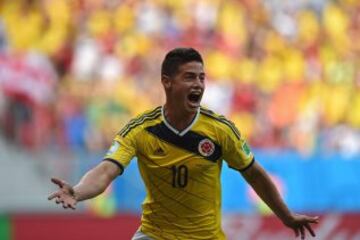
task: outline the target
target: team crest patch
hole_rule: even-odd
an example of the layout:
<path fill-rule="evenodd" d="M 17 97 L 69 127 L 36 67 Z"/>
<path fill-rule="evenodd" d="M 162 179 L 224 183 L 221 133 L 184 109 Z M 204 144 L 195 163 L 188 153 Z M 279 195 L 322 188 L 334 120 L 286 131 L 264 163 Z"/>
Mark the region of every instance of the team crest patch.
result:
<path fill-rule="evenodd" d="M 120 145 L 120 143 L 116 141 L 113 141 L 113 142 L 106 155 L 110 155 L 114 153 L 119 149 Z"/>
<path fill-rule="evenodd" d="M 215 150 L 215 146 L 213 142 L 211 140 L 207 139 L 202 139 L 204 140 L 201 140 L 198 146 L 198 150 L 202 156 L 207 157 L 213 154 Z"/>

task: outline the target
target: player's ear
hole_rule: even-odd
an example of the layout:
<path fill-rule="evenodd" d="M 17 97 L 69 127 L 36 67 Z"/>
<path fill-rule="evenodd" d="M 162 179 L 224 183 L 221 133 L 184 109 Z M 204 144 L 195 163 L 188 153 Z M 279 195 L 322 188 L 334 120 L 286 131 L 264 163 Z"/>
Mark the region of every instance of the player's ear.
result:
<path fill-rule="evenodd" d="M 167 90 L 171 88 L 171 81 L 170 77 L 164 74 L 163 74 L 161 78 L 161 81 L 165 89 Z"/>

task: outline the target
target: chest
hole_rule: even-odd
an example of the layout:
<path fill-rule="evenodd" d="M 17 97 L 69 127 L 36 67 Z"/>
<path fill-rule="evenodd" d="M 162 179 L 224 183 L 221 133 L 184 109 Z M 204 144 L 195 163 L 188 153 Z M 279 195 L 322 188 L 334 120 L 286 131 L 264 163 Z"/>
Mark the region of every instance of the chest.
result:
<path fill-rule="evenodd" d="M 220 144 L 215 140 L 213 136 L 199 132 L 191 131 L 182 136 L 175 134 L 167 129 L 165 125 L 159 124 L 159 125 L 148 127 L 142 136 L 140 141 L 138 157 L 140 161 L 150 169 L 156 169 L 160 168 L 175 169 L 175 168 L 186 169 L 189 171 L 197 173 L 218 171 L 221 163 L 222 150 Z"/>

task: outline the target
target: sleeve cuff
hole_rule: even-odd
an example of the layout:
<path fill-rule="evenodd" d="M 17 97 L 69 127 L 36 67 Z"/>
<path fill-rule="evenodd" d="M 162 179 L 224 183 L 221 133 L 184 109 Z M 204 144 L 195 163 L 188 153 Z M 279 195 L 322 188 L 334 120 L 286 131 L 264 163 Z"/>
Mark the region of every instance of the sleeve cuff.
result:
<path fill-rule="evenodd" d="M 255 157 L 253 157 L 250 163 L 245 167 L 241 169 L 236 168 L 229 165 L 228 164 L 229 168 L 242 172 L 244 172 L 248 169 L 253 165 L 255 161 Z"/>
<path fill-rule="evenodd" d="M 105 158 L 105 159 L 102 160 L 104 161 L 108 161 L 113 163 L 117 166 L 119 167 L 120 171 L 119 175 L 122 175 L 124 171 L 124 168 L 122 164 L 121 164 L 117 161 L 113 159 L 109 158 Z"/>

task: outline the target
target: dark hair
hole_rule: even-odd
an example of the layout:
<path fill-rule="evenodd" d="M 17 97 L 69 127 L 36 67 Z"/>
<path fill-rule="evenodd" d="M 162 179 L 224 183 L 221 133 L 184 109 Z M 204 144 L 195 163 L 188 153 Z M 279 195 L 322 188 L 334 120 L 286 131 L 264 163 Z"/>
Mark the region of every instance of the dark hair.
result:
<path fill-rule="evenodd" d="M 175 48 L 167 53 L 162 63 L 161 69 L 161 73 L 162 75 L 173 76 L 177 71 L 180 65 L 193 61 L 201 62 L 203 65 L 203 60 L 199 52 L 196 50 L 192 48 Z"/>

